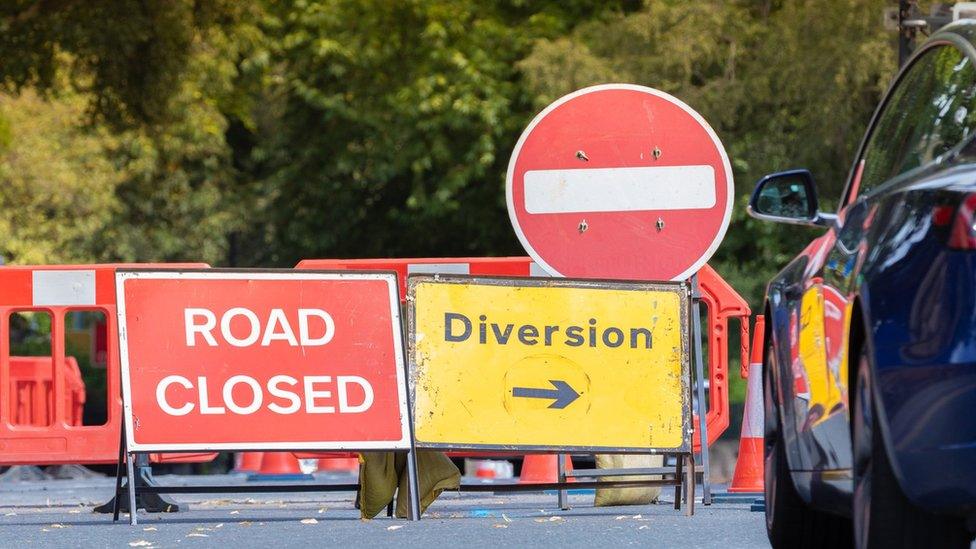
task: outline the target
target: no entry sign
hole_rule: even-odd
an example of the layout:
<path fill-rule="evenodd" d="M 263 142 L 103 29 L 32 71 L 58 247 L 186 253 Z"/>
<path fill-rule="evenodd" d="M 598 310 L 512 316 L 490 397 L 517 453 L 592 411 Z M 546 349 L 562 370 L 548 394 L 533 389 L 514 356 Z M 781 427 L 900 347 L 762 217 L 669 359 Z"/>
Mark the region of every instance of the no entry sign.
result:
<path fill-rule="evenodd" d="M 117 280 L 120 352 L 127 441 L 130 452 L 235 449 L 409 449 L 410 441 L 396 276 L 392 273 L 330 273 L 302 271 L 118 271 Z"/>
<path fill-rule="evenodd" d="M 416 447 L 527 450 L 563 450 L 623 452 L 690 452 L 690 417 L 687 286 L 679 283 L 621 283 L 552 279 L 506 279 L 438 275 L 409 277 L 411 384 L 414 396 L 415 441 Z"/>
<path fill-rule="evenodd" d="M 586 88 L 562 97 L 537 115 L 522 134 L 510 160 L 506 184 L 509 215 L 518 238 L 535 261 L 553 276 L 653 280 L 680 280 L 688 278 L 705 264 L 720 244 L 730 220 L 733 197 L 731 164 L 719 139 L 707 122 L 686 104 L 663 92 L 642 86 L 613 84 Z"/>

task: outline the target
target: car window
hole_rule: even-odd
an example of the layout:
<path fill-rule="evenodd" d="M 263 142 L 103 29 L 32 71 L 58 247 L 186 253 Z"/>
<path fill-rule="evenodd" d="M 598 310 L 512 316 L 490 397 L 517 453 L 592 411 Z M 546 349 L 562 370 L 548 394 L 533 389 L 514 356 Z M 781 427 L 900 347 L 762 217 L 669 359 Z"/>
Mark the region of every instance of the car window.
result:
<path fill-rule="evenodd" d="M 917 59 L 896 86 L 878 119 L 862 155 L 863 167 L 860 171 L 860 181 L 851 192 L 851 197 L 869 192 L 890 179 L 931 162 L 960 143 L 976 129 L 976 73 L 971 60 L 953 46 L 936 46 Z"/>

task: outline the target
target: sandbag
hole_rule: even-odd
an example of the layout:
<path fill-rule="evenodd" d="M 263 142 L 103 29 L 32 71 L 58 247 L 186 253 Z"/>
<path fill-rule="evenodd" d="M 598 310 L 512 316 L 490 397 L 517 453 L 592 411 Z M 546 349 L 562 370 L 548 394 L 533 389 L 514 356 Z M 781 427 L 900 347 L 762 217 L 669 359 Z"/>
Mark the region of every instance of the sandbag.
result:
<path fill-rule="evenodd" d="M 594 506 L 612 506 L 650 504 L 656 502 L 661 490 L 661 486 L 636 486 L 638 487 L 614 488 L 600 488 L 596 490 Z M 596 454 L 595 459 L 597 469 L 620 469 L 662 467 L 664 463 L 664 455 L 605 454 Z M 662 479 L 662 475 L 644 475 L 642 476 L 622 476 L 600 477 L 600 481 L 652 480 Z"/>
<path fill-rule="evenodd" d="M 362 452 L 360 456 L 360 502 L 361 518 L 372 519 L 385 509 L 396 495 L 396 509 L 395 513 L 398 518 L 408 518 L 409 512 L 407 454 L 402 452 Z M 461 473 L 451 460 L 442 452 L 417 450 L 417 464 L 421 514 L 445 489 L 459 489 Z"/>

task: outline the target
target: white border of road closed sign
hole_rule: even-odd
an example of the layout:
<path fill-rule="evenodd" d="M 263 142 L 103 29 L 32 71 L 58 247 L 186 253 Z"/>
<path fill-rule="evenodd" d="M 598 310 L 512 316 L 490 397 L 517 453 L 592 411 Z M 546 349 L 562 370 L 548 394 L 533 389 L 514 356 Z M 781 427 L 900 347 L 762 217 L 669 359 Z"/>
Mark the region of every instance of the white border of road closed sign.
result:
<path fill-rule="evenodd" d="M 126 447 L 129 452 L 171 452 L 237 450 L 409 450 L 412 446 L 400 303 L 396 273 L 263 270 L 131 270 L 116 272 L 117 309 Z M 201 284 L 200 281 L 227 282 L 225 286 Z M 142 289 L 126 285 L 144 280 Z"/>

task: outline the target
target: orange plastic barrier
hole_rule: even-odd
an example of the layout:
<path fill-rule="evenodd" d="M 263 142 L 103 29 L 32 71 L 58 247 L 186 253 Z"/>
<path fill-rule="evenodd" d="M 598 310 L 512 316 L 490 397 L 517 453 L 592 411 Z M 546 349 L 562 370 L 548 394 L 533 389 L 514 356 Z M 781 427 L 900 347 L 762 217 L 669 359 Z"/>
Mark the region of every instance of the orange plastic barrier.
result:
<path fill-rule="evenodd" d="M 708 337 L 708 357 L 706 361 L 709 379 L 706 421 L 709 446 L 713 444 L 730 425 L 728 382 L 729 340 L 729 319 L 738 319 L 740 326 L 740 358 L 742 365 L 747 365 L 749 360 L 749 320 L 751 312 L 747 302 L 724 280 L 710 266 L 706 265 L 698 272 L 701 292 L 701 301 L 707 312 L 707 321 L 703 327 L 703 331 Z M 694 420 L 695 434 L 693 438 L 695 452 L 700 451 L 700 437 L 697 433 L 698 427 L 697 415 Z"/>
<path fill-rule="evenodd" d="M 372 270 L 393 271 L 397 272 L 401 301 L 406 299 L 406 277 L 410 274 L 430 273 L 483 275 L 492 276 L 544 276 L 544 272 L 527 257 L 491 257 L 489 258 L 420 258 L 398 259 L 310 259 L 302 260 L 296 265 L 296 269 L 345 270 Z"/>
<path fill-rule="evenodd" d="M 709 373 L 708 402 L 706 417 L 709 444 L 713 443 L 729 426 L 728 373 L 729 319 L 740 320 L 740 354 L 744 364 L 748 364 L 749 332 L 749 319 L 751 312 L 746 301 L 707 264 L 698 272 L 702 299 L 708 319 L 702 331 L 708 336 L 708 369 Z M 393 259 L 307 259 L 298 263 L 296 269 L 343 270 L 374 270 L 395 271 L 398 276 L 401 301 L 406 298 L 406 276 L 415 273 L 462 274 L 496 276 L 548 276 L 528 257 L 492 257 L 488 258 L 415 258 Z M 696 418 L 695 423 L 696 433 L 693 438 L 695 451 L 700 451 L 700 446 Z"/>
<path fill-rule="evenodd" d="M 164 267 L 207 268 L 205 264 L 105 264 L 99 265 L 25 266 L 0 266 L 0 465 L 115 463 L 118 458 L 122 413 L 116 308 L 115 271 L 125 267 Z M 96 311 L 104 314 L 106 321 L 107 422 L 103 425 L 85 426 L 80 423 L 84 401 L 84 387 L 76 359 L 65 354 L 66 315 L 73 311 Z M 31 358 L 10 356 L 10 316 L 22 312 L 42 312 L 51 316 L 51 357 Z M 167 454 L 163 459 L 155 454 L 154 461 L 179 462 L 212 461 L 216 453 L 202 454 Z"/>
<path fill-rule="evenodd" d="M 53 363 L 50 357 L 10 357 L 10 379 L 13 395 L 13 406 L 12 415 L 13 423 L 19 426 L 29 426 L 42 427 L 52 424 L 55 416 L 53 393 Z M 66 388 L 64 405 L 67 416 L 66 420 L 69 425 L 76 426 L 82 425 L 82 417 L 86 395 L 85 388 L 78 363 L 74 357 L 65 357 L 65 378 Z"/>

